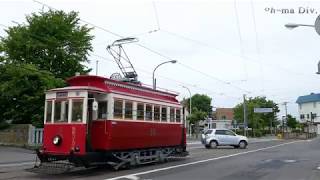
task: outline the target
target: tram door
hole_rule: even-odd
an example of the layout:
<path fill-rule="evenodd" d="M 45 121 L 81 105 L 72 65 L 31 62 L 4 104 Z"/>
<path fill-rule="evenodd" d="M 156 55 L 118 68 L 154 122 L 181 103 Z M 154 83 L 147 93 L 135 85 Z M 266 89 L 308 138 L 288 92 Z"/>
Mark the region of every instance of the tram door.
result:
<path fill-rule="evenodd" d="M 91 138 L 92 121 L 93 117 L 93 105 L 94 99 L 92 94 L 89 94 L 88 102 L 87 106 L 88 110 L 87 113 L 87 127 L 86 144 L 86 150 L 88 151 L 92 151 Z"/>

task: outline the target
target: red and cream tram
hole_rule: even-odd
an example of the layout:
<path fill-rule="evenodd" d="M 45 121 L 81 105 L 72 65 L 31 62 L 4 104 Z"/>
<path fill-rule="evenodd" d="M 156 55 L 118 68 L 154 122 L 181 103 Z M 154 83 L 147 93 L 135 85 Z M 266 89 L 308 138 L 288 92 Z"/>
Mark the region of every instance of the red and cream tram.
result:
<path fill-rule="evenodd" d="M 184 156 L 188 154 L 186 151 L 186 133 L 184 125 L 184 120 L 183 109 L 176 98 L 177 94 L 156 90 L 137 84 L 118 81 L 98 76 L 84 75 L 73 77 L 67 80 L 69 86 L 62 88 L 52 89 L 46 92 L 43 145 L 37 153 L 41 163 L 51 163 L 65 161 L 76 166 L 83 166 L 87 167 L 107 163 L 113 165 L 116 169 L 123 166 L 130 165 L 143 164 L 151 162 L 163 161 L 170 156 Z"/>

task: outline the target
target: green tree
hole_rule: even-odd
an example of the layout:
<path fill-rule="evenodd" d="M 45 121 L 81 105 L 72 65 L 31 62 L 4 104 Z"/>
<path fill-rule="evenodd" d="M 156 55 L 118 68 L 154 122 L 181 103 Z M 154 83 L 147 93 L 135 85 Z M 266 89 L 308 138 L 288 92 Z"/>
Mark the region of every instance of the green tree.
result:
<path fill-rule="evenodd" d="M 196 94 L 191 97 L 192 112 L 191 116 L 188 117 L 189 124 L 194 124 L 195 126 L 196 137 L 198 136 L 199 130 L 199 122 L 200 120 L 204 120 L 210 114 L 212 110 L 211 101 L 212 100 L 209 96 L 202 94 Z M 187 107 L 187 108 L 190 113 L 190 98 L 186 99 L 185 99 L 183 104 Z"/>
<path fill-rule="evenodd" d="M 287 120 L 286 125 L 291 128 L 294 129 L 299 126 L 299 122 L 296 120 L 297 119 L 292 116 L 293 115 L 288 114 L 287 116 Z"/>
<path fill-rule="evenodd" d="M 271 100 L 267 100 L 266 97 L 256 97 L 252 98 L 252 97 L 248 99 L 246 103 L 247 107 L 248 125 L 250 127 L 254 129 L 263 129 L 270 126 L 270 120 L 272 121 L 273 127 L 274 127 L 279 124 L 279 123 L 276 118 L 276 113 L 279 112 L 279 108 L 277 104 Z M 240 103 L 234 107 L 234 117 L 237 121 L 238 122 L 243 122 L 243 103 Z M 269 108 L 273 108 L 273 113 L 254 113 L 254 108 L 258 108 L 260 107 Z"/>
<path fill-rule="evenodd" d="M 55 77 L 64 79 L 73 76 L 75 72 L 86 73 L 90 71 L 83 63 L 88 62 L 88 53 L 93 49 L 90 41 L 94 38 L 89 33 L 91 29 L 84 25 L 80 25 L 79 20 L 78 13 L 74 12 L 66 13 L 62 11 L 56 11 L 50 10 L 46 12 L 34 13 L 26 17 L 27 22 L 7 29 L 6 31 L 8 36 L 1 39 L 0 50 L 4 53 L 5 59 L 0 60 L 6 63 L 21 64 L 33 64 L 41 70 L 46 70 L 51 72 Z"/>
<path fill-rule="evenodd" d="M 196 110 L 201 111 L 208 113 L 210 113 L 212 110 L 211 101 L 213 100 L 210 97 L 204 94 L 196 94 L 191 97 L 191 99 L 192 111 Z M 190 112 L 190 98 L 186 98 L 184 102 L 189 112 Z"/>
<path fill-rule="evenodd" d="M 12 121 L 12 123 L 31 123 L 37 126 L 42 126 L 43 121 L 44 107 L 44 98 L 45 100 L 44 91 L 52 88 L 64 86 L 64 80 L 55 78 L 49 71 L 38 70 L 36 66 L 29 64 L 30 65 L 24 64 L 19 65 L 11 64 L 2 64 L 0 67 L 0 124 L 5 124 L 6 121 Z"/>

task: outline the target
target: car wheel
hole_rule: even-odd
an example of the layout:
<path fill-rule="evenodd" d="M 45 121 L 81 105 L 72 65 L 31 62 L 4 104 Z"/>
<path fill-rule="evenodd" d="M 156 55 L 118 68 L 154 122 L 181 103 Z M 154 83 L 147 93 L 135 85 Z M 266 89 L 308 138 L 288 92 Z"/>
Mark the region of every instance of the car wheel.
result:
<path fill-rule="evenodd" d="M 247 142 L 245 141 L 240 141 L 238 146 L 240 147 L 238 148 L 245 149 L 247 146 Z"/>
<path fill-rule="evenodd" d="M 232 146 L 236 149 L 238 149 L 240 147 L 237 145 Z"/>
<path fill-rule="evenodd" d="M 209 149 L 211 147 L 209 145 L 205 145 L 205 148 Z"/>
<path fill-rule="evenodd" d="M 209 147 L 214 149 L 217 148 L 218 144 L 216 141 L 211 141 L 209 145 Z"/>

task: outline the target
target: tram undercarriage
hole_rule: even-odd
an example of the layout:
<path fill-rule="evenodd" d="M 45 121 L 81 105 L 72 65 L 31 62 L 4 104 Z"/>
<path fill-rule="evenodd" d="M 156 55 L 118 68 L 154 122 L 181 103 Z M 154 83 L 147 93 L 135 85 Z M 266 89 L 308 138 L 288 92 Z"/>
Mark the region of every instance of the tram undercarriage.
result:
<path fill-rule="evenodd" d="M 176 157 L 184 157 L 188 156 L 188 152 L 184 148 L 178 147 L 165 147 L 161 148 L 142 149 L 123 151 L 101 152 L 89 152 L 85 155 L 81 156 L 78 156 L 71 152 L 70 155 L 54 155 L 44 154 L 37 150 L 37 154 L 40 161 L 36 161 L 34 168 L 28 170 L 36 173 L 49 174 L 58 174 L 68 172 L 78 167 L 86 167 L 84 168 L 96 167 L 105 165 L 109 165 L 115 170 L 141 165 L 152 163 L 162 162 L 166 162 L 169 158 Z"/>

